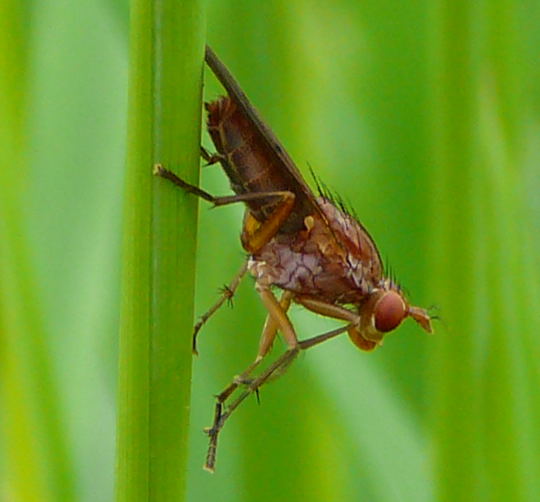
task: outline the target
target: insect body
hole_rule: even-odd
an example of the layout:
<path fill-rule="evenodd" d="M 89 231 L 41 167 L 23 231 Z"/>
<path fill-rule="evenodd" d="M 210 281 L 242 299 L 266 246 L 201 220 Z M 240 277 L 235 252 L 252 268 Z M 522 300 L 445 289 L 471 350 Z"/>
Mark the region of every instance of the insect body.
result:
<path fill-rule="evenodd" d="M 273 376 L 282 372 L 300 351 L 347 331 L 352 341 L 362 350 L 372 350 L 381 344 L 386 333 L 395 329 L 406 317 L 412 317 L 428 332 L 432 332 L 430 316 L 425 309 L 411 306 L 398 286 L 385 275 L 379 253 L 372 239 L 365 228 L 322 190 L 318 197 L 313 193 L 278 140 L 262 120 L 232 76 L 211 49 L 206 48 L 206 61 L 229 94 L 206 105 L 208 130 L 217 151 L 213 156 L 202 150 L 203 157 L 210 163 L 220 163 L 228 177 L 235 196 L 215 197 L 185 182 L 161 166 L 156 166 L 156 173 L 189 191 L 217 205 L 244 201 L 246 208 L 241 239 L 249 258 L 217 303 L 202 317 L 195 327 L 194 340 L 199 328 L 231 296 L 247 270 L 255 277 L 257 291 L 268 312 L 257 355 L 253 363 L 218 396 L 213 426 L 206 431 L 211 438 L 205 469 L 214 470 L 218 435 L 226 420 L 241 402 Z M 292 301 L 317 313 L 345 321 L 345 326 L 300 342 L 286 313 Z M 268 352 L 278 331 L 282 334 L 289 350 L 256 377 L 253 372 Z M 284 292 L 279 300 L 273 294 L 275 286 Z M 240 387 L 241 393 L 231 402 L 231 396 Z"/>

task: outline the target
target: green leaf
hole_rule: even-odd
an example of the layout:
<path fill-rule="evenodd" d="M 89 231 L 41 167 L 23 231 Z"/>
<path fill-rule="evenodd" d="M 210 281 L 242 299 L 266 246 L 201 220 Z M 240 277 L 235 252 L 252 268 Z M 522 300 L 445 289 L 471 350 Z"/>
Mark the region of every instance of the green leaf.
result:
<path fill-rule="evenodd" d="M 196 221 L 196 200 L 152 174 L 153 165 L 159 163 L 179 172 L 186 180 L 196 181 L 200 138 L 201 69 L 203 50 L 201 6 L 196 2 L 183 3 L 136 0 L 132 2 L 128 145 L 123 262 L 123 302 L 121 315 L 119 416 L 118 423 L 117 500 L 178 500 L 183 497 L 186 481 L 187 442 L 191 377 L 191 335 L 193 319 L 193 305 Z"/>

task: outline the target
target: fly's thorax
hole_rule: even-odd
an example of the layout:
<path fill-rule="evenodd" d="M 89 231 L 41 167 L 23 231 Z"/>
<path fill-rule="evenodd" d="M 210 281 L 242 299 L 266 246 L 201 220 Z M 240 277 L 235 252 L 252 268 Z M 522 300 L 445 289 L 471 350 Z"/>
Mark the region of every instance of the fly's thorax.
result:
<path fill-rule="evenodd" d="M 324 197 L 319 197 L 317 200 L 332 234 L 344 253 L 345 262 L 351 277 L 355 282 L 357 287 L 366 292 L 377 287 L 382 278 L 382 265 L 378 251 L 369 233 L 354 216 L 339 208 L 333 203 Z"/>
<path fill-rule="evenodd" d="M 316 253 L 306 252 L 304 248 L 298 248 L 298 238 L 274 238 L 258 253 L 251 256 L 248 265 L 248 269 L 255 278 L 258 284 L 265 286 L 275 285 L 283 289 L 292 291 L 301 294 L 312 294 L 318 291 L 316 280 L 323 270 L 320 258 Z"/>
<path fill-rule="evenodd" d="M 305 218 L 303 230 L 293 235 L 277 235 L 256 254 L 251 257 L 249 269 L 261 285 L 273 285 L 303 295 L 314 296 L 329 302 L 344 304 L 361 302 L 367 294 L 376 287 L 379 278 L 373 273 L 379 269 L 377 264 L 365 263 L 360 260 L 359 255 L 344 245 L 336 238 L 342 227 L 337 227 L 335 219 L 331 224 L 316 213 Z"/>

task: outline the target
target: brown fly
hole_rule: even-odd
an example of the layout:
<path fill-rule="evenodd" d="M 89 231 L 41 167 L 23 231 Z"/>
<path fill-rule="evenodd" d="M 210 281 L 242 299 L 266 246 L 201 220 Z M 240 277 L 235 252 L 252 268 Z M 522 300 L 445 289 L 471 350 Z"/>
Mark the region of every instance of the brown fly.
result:
<path fill-rule="evenodd" d="M 205 61 L 229 94 L 206 104 L 208 131 L 218 153 L 211 155 L 201 148 L 201 154 L 208 164 L 219 163 L 228 177 L 235 196 L 216 197 L 184 181 L 159 164 L 155 168 L 156 174 L 217 206 L 238 202 L 246 203 L 241 242 L 249 257 L 213 307 L 201 317 L 194 330 L 193 349 L 196 353 L 196 336 L 200 328 L 225 301 L 231 299 L 244 274 L 248 271 L 255 279 L 255 287 L 268 313 L 263 329 L 256 358 L 250 366 L 217 396 L 213 425 L 205 431 L 211 437 L 205 468 L 214 471 L 218 434 L 231 414 L 250 394 L 255 393 L 268 380 L 284 371 L 299 352 L 345 332 L 356 346 L 369 352 L 381 344 L 385 335 L 399 326 L 405 318 L 412 317 L 427 333 L 432 331 L 430 316 L 426 310 L 411 305 L 397 284 L 385 275 L 377 247 L 362 224 L 337 203 L 319 185 L 319 195 L 314 194 L 279 141 L 261 118 L 228 70 L 211 49 L 206 47 Z M 291 303 L 299 304 L 315 313 L 345 321 L 345 326 L 300 342 L 287 313 Z M 269 351 L 278 331 L 282 334 L 288 348 L 275 362 L 254 377 L 253 372 Z M 283 291 L 279 300 L 274 294 L 275 288 Z M 233 393 L 240 388 L 239 395 L 231 401 Z"/>

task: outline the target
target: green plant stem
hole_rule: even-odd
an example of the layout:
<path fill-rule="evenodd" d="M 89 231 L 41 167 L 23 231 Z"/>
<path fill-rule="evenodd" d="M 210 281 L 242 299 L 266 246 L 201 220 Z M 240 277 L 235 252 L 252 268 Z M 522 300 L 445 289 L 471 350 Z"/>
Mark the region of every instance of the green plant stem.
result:
<path fill-rule="evenodd" d="M 117 479 L 117 501 L 155 500 L 182 500 L 185 490 L 191 368 L 191 341 L 195 261 L 196 215 L 196 200 L 176 190 L 165 181 L 152 176 L 154 163 L 162 163 L 188 180 L 196 182 L 199 162 L 201 84 L 203 53 L 203 27 L 201 3 L 195 2 L 133 0 L 131 4 L 130 83 L 127 169 L 123 263 L 123 302 L 121 314 Z"/>

